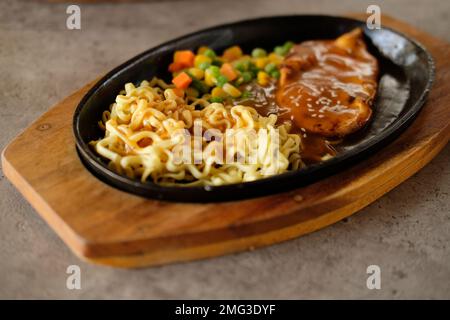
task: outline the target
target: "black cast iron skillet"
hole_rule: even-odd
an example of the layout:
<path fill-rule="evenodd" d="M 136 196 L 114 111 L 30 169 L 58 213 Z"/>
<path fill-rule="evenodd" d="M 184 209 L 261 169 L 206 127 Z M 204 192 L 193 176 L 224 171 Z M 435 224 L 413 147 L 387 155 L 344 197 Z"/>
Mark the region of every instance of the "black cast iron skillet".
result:
<path fill-rule="evenodd" d="M 227 201 L 266 195 L 300 187 L 342 170 L 368 156 L 376 156 L 376 151 L 386 145 L 401 133 L 411 122 L 420 110 L 431 87 L 434 75 L 434 64 L 431 56 L 422 45 L 400 33 L 384 27 L 379 30 L 368 30 L 363 22 L 347 18 L 315 15 L 269 17 L 243 21 L 219 26 L 199 31 L 173 40 L 151 49 L 124 63 L 107 74 L 86 94 L 77 107 L 74 115 L 73 124 L 77 150 L 83 163 L 96 177 L 113 186 L 131 193 L 147 197 L 172 201 L 197 202 Z M 104 136 L 97 123 L 103 111 L 114 101 L 117 94 L 128 81 L 136 84 L 145 79 L 150 79 L 156 75 L 170 81 L 170 76 L 166 71 L 175 50 L 182 49 L 195 49 L 202 45 L 206 45 L 218 51 L 233 45 L 240 45 L 246 52 L 255 47 L 262 47 L 269 50 L 289 40 L 299 43 L 305 40 L 332 39 L 356 27 L 364 28 L 365 39 L 371 53 L 378 59 L 380 66 L 379 88 L 374 106 L 374 116 L 370 124 L 356 134 L 347 138 L 340 148 L 340 153 L 331 160 L 308 166 L 300 170 L 286 173 L 256 181 L 215 187 L 163 187 L 150 182 L 144 183 L 120 175 L 108 169 L 104 160 L 93 152 L 87 143 Z"/>

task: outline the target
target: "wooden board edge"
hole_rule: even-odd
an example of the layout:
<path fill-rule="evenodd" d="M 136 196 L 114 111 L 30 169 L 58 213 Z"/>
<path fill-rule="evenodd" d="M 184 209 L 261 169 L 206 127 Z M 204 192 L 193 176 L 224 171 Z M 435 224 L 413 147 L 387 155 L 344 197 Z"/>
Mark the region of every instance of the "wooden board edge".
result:
<path fill-rule="evenodd" d="M 415 166 L 399 179 L 393 177 L 379 187 L 373 190 L 372 197 L 363 197 L 357 202 L 350 203 L 333 211 L 328 212 L 313 219 L 279 229 L 226 241 L 188 248 L 179 248 L 172 250 L 154 251 L 128 255 L 120 255 L 98 258 L 85 256 L 75 252 L 81 259 L 95 264 L 111 266 L 121 268 L 141 268 L 166 264 L 192 261 L 246 251 L 294 239 L 300 236 L 308 234 L 329 226 L 351 215 L 369 205 L 416 173 L 434 158 L 447 144 L 450 139 L 450 130 L 447 130 L 446 135 L 442 136 L 438 134 L 431 139 L 440 143 L 430 144 L 431 148 L 423 148 L 419 150 L 422 161 L 416 162 Z"/>
<path fill-rule="evenodd" d="M 46 222 L 58 235 L 71 250 L 78 255 L 80 254 L 84 254 L 88 245 L 78 234 L 73 231 L 33 188 L 28 183 L 17 171 L 10 163 L 7 155 L 10 144 L 5 147 L 1 154 L 2 169 L 5 175 L 12 184 L 28 202 L 39 214 Z"/>
<path fill-rule="evenodd" d="M 97 264 L 117 267 L 122 268 L 139 268 L 191 261 L 202 259 L 215 257 L 252 250 L 274 244 L 281 243 L 318 230 L 335 223 L 341 220 L 364 207 L 365 206 L 350 208 L 343 208 L 339 210 L 330 212 L 325 215 L 321 215 L 316 219 L 289 226 L 281 229 L 273 230 L 268 232 L 247 237 L 236 238 L 236 239 L 189 248 L 184 248 L 168 251 L 145 252 L 141 254 L 131 255 L 126 255 L 96 258 L 83 256 L 78 256 L 83 260 Z"/>
<path fill-rule="evenodd" d="M 310 221 L 306 225 L 304 222 L 284 228 L 238 239 L 191 248 L 179 248 L 175 250 L 163 253 L 159 252 L 149 252 L 141 254 L 122 255 L 98 258 L 85 256 L 90 245 L 77 236 L 60 218 L 33 189 L 8 161 L 8 144 L 2 153 L 2 164 L 5 175 L 46 221 L 72 250 L 76 255 L 85 260 L 99 264 L 130 268 L 131 267 L 141 267 L 193 260 L 217 256 L 264 246 L 288 240 L 314 231 L 330 225 L 350 215 L 371 203 L 417 172 L 430 161 L 443 149 L 450 139 L 450 125 L 439 132 L 439 136 L 429 137 L 434 143 L 420 150 L 423 156 L 414 168 L 398 180 L 388 183 L 373 197 L 364 202 L 348 205 L 320 216 Z M 73 94 L 65 98 L 61 102 L 54 106 L 50 110 L 92 85 L 92 83 L 88 83 Z M 28 129 L 37 123 L 46 115 L 47 111 L 29 126 Z M 321 219 L 329 219 L 320 226 Z M 22 134 L 20 134 L 12 140 L 11 144 Z M 398 20 L 392 20 L 399 24 Z"/>

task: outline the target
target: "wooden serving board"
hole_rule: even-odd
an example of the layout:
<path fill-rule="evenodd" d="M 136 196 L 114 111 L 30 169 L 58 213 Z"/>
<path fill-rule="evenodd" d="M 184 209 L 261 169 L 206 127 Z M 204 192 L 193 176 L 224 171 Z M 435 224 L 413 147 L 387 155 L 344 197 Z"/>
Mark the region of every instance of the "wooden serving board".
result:
<path fill-rule="evenodd" d="M 94 83 L 90 83 L 52 108 L 10 143 L 1 156 L 4 173 L 71 249 L 81 258 L 101 264 L 123 267 L 139 267 L 204 258 L 260 247 L 296 237 L 319 229 L 339 221 L 371 203 L 415 173 L 431 160 L 447 144 L 450 135 L 450 45 L 394 19 L 383 16 L 383 23 L 416 39 L 427 47 L 435 59 L 437 70 L 435 83 L 424 108 L 410 127 L 392 143 L 369 158 L 347 170 L 308 186 L 290 192 L 241 201 L 207 204 L 170 203 L 138 197 L 111 187 L 94 177 L 83 165 L 77 156 L 72 129 L 72 118 L 75 107 L 83 96 Z"/>

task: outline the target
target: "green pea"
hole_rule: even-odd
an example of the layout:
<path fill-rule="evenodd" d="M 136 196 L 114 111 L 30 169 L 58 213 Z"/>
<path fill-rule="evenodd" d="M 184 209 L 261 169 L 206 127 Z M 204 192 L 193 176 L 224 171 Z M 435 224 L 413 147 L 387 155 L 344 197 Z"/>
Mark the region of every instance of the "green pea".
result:
<path fill-rule="evenodd" d="M 261 48 L 256 48 L 254 49 L 253 49 L 251 54 L 252 56 L 252 57 L 256 58 L 260 58 L 268 56 L 267 55 L 267 54 L 266 50 L 265 50 Z"/>
<path fill-rule="evenodd" d="M 274 52 L 278 55 L 283 56 L 287 54 L 288 50 L 282 46 L 278 46 L 274 48 Z"/>
<path fill-rule="evenodd" d="M 199 91 L 201 94 L 205 94 L 205 93 L 209 92 L 209 87 L 202 81 L 195 79 L 193 79 L 192 83 L 192 87 Z"/>
<path fill-rule="evenodd" d="M 290 41 L 288 41 L 282 46 L 278 46 L 274 48 L 274 52 L 279 55 L 282 56 L 284 56 L 289 53 L 289 52 L 294 45 L 294 42 Z"/>
<path fill-rule="evenodd" d="M 228 82 L 228 81 L 227 77 L 223 75 L 218 75 L 220 76 L 216 77 L 216 82 L 217 80 L 216 85 L 219 87 L 224 87 L 222 86 Z"/>
<path fill-rule="evenodd" d="M 280 76 L 281 75 L 279 70 L 276 69 L 270 72 L 270 76 L 276 79 L 278 79 Z"/>
<path fill-rule="evenodd" d="M 222 103 L 224 99 L 221 97 L 211 97 L 210 100 L 211 103 Z"/>
<path fill-rule="evenodd" d="M 204 62 L 200 64 L 199 65 L 198 67 L 202 70 L 205 70 L 209 68 L 211 65 L 209 62 Z"/>
<path fill-rule="evenodd" d="M 242 99 L 248 99 L 253 97 L 253 95 L 250 91 L 246 90 L 242 93 Z"/>
<path fill-rule="evenodd" d="M 215 59 L 216 58 L 216 54 L 212 49 L 208 49 L 204 51 L 203 54 L 204 55 L 212 59 Z"/>
<path fill-rule="evenodd" d="M 260 71 L 258 67 L 256 67 L 256 65 L 252 63 L 251 62 L 249 66 L 249 70 L 252 74 L 252 75 L 254 79 L 256 77 L 258 72 Z"/>
<path fill-rule="evenodd" d="M 253 78 L 253 74 L 250 72 L 247 71 L 242 73 L 243 82 L 248 83 L 246 82 L 250 82 Z"/>
<path fill-rule="evenodd" d="M 239 61 L 234 64 L 234 68 L 239 71 L 242 72 L 246 71 L 246 67 L 244 61 Z"/>
<path fill-rule="evenodd" d="M 273 63 L 269 63 L 265 66 L 264 70 L 268 73 L 270 74 L 273 71 L 277 69 L 277 66 Z"/>
<path fill-rule="evenodd" d="M 290 49 L 294 46 L 294 42 L 290 41 L 287 41 L 283 46 L 288 53 Z"/>
<path fill-rule="evenodd" d="M 220 68 L 217 66 L 213 65 L 209 67 L 208 70 L 211 70 L 213 76 L 217 78 L 220 74 Z"/>

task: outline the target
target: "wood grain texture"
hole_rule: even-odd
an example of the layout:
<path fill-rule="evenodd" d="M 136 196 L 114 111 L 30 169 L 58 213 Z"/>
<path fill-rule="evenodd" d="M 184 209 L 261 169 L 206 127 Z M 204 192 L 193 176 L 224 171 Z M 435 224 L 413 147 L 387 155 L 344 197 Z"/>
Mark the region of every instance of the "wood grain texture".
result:
<path fill-rule="evenodd" d="M 53 107 L 10 143 L 1 156 L 4 173 L 71 249 L 81 258 L 98 263 L 122 267 L 140 267 L 210 257 L 260 247 L 300 236 L 337 222 L 366 206 L 415 173 L 431 160 L 450 140 L 450 45 L 394 19 L 383 16 L 383 23 L 414 38 L 426 46 L 432 54 L 436 63 L 436 80 L 424 108 L 410 127 L 391 144 L 362 162 L 340 173 L 303 188 L 280 194 L 248 200 L 222 203 L 200 204 L 172 203 L 146 199 L 120 191 L 98 180 L 82 165 L 76 153 L 72 127 L 72 116 L 77 103 L 94 83 L 90 83 Z"/>

